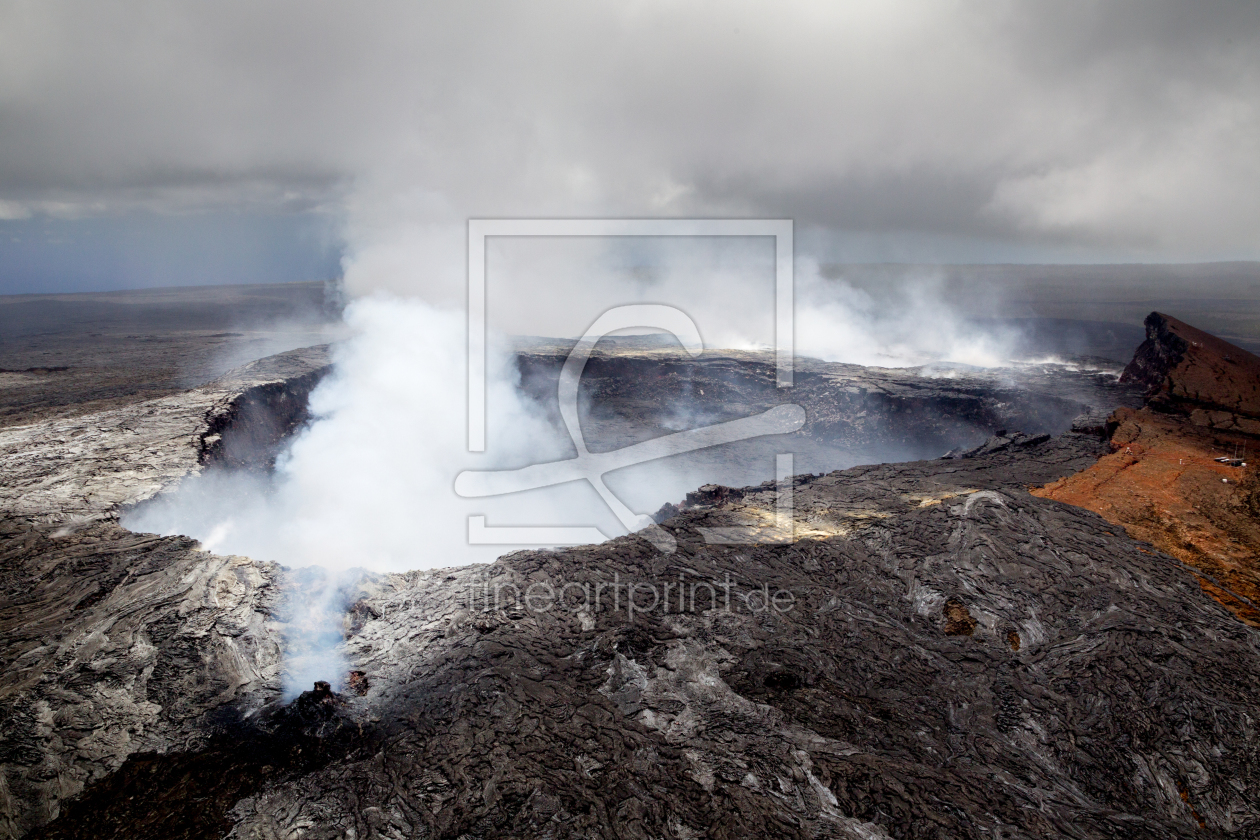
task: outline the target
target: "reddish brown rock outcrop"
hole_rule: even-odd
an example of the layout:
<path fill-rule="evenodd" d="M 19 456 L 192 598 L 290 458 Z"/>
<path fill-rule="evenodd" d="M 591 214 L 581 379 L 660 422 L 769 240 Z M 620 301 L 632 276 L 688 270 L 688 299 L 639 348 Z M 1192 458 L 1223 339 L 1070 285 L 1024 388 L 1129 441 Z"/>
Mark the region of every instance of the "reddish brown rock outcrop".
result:
<path fill-rule="evenodd" d="M 1181 418 L 1144 409 L 1140 411 L 1122 409 L 1112 416 L 1117 425 L 1111 441 L 1115 451 L 1087 470 L 1032 491 L 1036 495 L 1086 508 L 1125 528 L 1129 535 L 1169 553 L 1196 571 L 1204 588 L 1249 625 L 1260 626 L 1260 518 L 1257 514 L 1258 469 L 1234 467 L 1214 461 L 1223 452 L 1232 453 L 1237 436 L 1198 427 Z"/>
<path fill-rule="evenodd" d="M 1139 383 L 1147 387 L 1147 405 L 1157 410 L 1187 415 L 1196 425 L 1260 435 L 1260 357 L 1162 313 L 1152 312 L 1145 320 L 1147 338 L 1139 347 L 1123 374 L 1122 381 Z"/>
<path fill-rule="evenodd" d="M 1088 509 L 1125 528 L 1129 535 L 1152 544 L 1195 570 L 1204 589 L 1248 624 L 1260 627 L 1260 473 L 1254 465 L 1242 466 L 1249 454 L 1260 455 L 1260 358 L 1159 312 L 1146 318 L 1147 336 L 1123 376 L 1147 386 L 1147 406 L 1139 410 L 1119 409 L 1110 420 L 1112 454 L 1102 457 L 1094 467 L 1031 492 Z"/>

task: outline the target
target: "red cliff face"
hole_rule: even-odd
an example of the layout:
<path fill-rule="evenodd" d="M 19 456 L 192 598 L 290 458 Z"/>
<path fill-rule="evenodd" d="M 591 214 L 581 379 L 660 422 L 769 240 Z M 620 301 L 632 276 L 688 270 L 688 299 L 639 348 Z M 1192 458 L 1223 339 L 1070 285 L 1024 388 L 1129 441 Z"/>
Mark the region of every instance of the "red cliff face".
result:
<path fill-rule="evenodd" d="M 1159 312 L 1146 318 L 1147 336 L 1122 377 L 1147 386 L 1146 406 L 1140 410 L 1120 409 L 1110 419 L 1112 454 L 1102 457 L 1094 467 L 1032 491 L 1036 495 L 1086 508 L 1125 528 L 1131 537 L 1151 543 L 1194 569 L 1204 589 L 1248 624 L 1260 627 L 1260 471 L 1254 464 L 1240 466 L 1260 456 L 1260 357 Z"/>
<path fill-rule="evenodd" d="M 1153 312 L 1144 320 L 1148 335 L 1123 373 L 1122 380 L 1140 383 L 1147 387 L 1147 404 L 1155 410 L 1188 415 L 1196 425 L 1260 436 L 1260 357 L 1162 313 Z"/>

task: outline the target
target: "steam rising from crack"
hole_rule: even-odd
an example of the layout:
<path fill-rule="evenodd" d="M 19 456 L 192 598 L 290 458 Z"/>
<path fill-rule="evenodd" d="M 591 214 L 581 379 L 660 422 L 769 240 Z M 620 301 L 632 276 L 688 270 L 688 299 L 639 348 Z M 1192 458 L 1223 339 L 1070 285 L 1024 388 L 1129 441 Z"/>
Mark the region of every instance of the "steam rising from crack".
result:
<path fill-rule="evenodd" d="M 343 647 L 343 617 L 350 602 L 353 589 L 359 576 L 349 570 L 330 571 L 316 567 L 298 571 L 291 580 L 280 618 L 284 627 L 285 653 L 282 689 L 285 699 L 292 700 L 319 680 L 328 681 L 335 690 L 340 690 L 340 680 L 350 671 Z"/>

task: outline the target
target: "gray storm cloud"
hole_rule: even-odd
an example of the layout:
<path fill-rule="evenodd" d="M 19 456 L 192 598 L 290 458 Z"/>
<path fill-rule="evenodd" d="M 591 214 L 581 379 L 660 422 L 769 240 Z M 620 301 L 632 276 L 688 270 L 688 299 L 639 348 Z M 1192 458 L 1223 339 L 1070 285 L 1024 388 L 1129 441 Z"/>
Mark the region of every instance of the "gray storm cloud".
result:
<path fill-rule="evenodd" d="M 822 229 L 902 231 L 1108 248 L 1159 258 L 1252 256 L 1260 206 L 1260 7 L 1246 3 L 666 3 L 334 3 L 88 4 L 7 1 L 0 4 L 0 216 L 106 214 L 123 210 L 188 211 L 207 207 L 327 212 L 345 219 L 351 255 L 395 211 L 442 240 L 441 228 L 474 215 L 784 215 Z"/>

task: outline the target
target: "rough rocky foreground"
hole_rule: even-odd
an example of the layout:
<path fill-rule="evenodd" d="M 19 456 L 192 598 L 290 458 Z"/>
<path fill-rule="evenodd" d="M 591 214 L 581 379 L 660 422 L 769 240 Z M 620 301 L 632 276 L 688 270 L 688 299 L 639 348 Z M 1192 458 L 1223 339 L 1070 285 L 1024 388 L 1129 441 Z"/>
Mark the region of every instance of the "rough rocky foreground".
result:
<path fill-rule="evenodd" d="M 277 708 L 241 702 L 197 720 L 188 740 L 156 755 L 135 755 L 68 807 L 43 836 L 422 837 L 1141 837 L 1256 836 L 1259 823 L 1253 676 L 1260 664 L 1259 638 L 1206 595 L 1180 564 L 1085 511 L 1031 496 L 1020 488 L 1087 466 L 1098 451 L 1095 439 L 1076 436 L 1057 440 L 1007 438 L 979 457 L 857 469 L 796 481 L 796 519 L 812 536 L 786 545 L 708 546 L 698 528 L 738 525 L 774 506 L 775 488 L 751 489 L 711 506 L 700 499 L 665 524 L 679 540 L 679 552 L 664 556 L 636 536 L 563 552 L 520 552 L 488 566 L 386 576 L 362 582 L 345 621 L 347 651 L 369 680 L 368 692 L 313 704 L 326 714 L 276 722 Z M 100 654 L 79 667 L 109 668 Z"/>
<path fill-rule="evenodd" d="M 118 512 L 208 465 L 249 454 L 260 463 L 306 416 L 306 396 L 329 365 L 326 351 L 318 346 L 254 362 L 206 385 L 178 394 L 0 430 L 0 797 L 0 836 L 18 837 L 58 816 L 61 801 L 78 795 L 86 785 L 114 771 L 134 752 L 186 749 L 208 734 L 200 719 L 212 709 L 273 699 L 279 672 L 280 644 L 274 623 L 277 569 L 245 558 L 216 556 L 197 551 L 193 540 L 130 533 L 116 524 Z"/>
<path fill-rule="evenodd" d="M 272 378 L 198 400 L 184 433 L 160 432 L 145 459 L 164 465 L 122 483 L 111 471 L 58 465 L 31 487 L 56 506 L 74 495 L 53 485 L 130 489 L 84 494 L 82 523 L 31 509 L 3 520 L 1 799 L 7 836 L 315 838 L 562 837 L 1138 838 L 1260 836 L 1260 768 L 1255 727 L 1260 711 L 1252 686 L 1260 661 L 1260 637 L 1210 598 L 1179 562 L 1091 513 L 1026 491 L 1088 468 L 1110 449 L 1090 421 L 1062 436 L 1005 434 L 953 457 L 798 477 L 792 481 L 792 540 L 785 541 L 774 512 L 784 487 L 704 488 L 663 518 L 680 549 L 664 555 L 636 536 L 572 550 L 519 552 L 486 566 L 368 577 L 350 583 L 342 632 L 357 679 L 329 674 L 335 692 L 312 691 L 288 706 L 277 698 L 284 632 L 280 593 L 295 580 L 274 566 L 200 553 L 188 539 L 129 534 L 108 513 L 208 460 L 258 464 L 297 417 L 274 423 L 262 406 L 292 407 Z M 702 529 L 739 528 L 761 535 L 756 545 L 711 545 Z M 26 432 L 3 452 L 39 443 Z"/>

